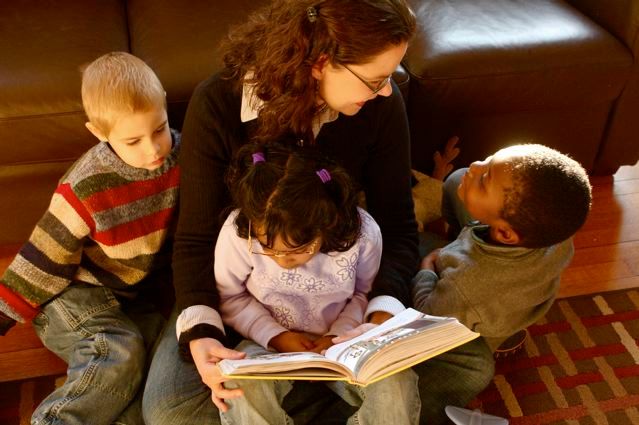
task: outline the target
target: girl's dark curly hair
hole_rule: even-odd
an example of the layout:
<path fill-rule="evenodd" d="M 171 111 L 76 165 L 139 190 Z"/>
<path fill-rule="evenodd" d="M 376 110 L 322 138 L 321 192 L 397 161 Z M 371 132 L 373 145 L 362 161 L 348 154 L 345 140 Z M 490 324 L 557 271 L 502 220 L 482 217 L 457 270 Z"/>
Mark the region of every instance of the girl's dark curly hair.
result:
<path fill-rule="evenodd" d="M 272 247 L 275 237 L 279 235 L 286 246 L 293 249 L 309 243 L 319 236 L 323 239 L 320 252 L 346 251 L 354 245 L 360 235 L 361 221 L 357 208 L 358 202 L 357 193 L 347 172 L 333 162 L 323 157 L 313 148 L 295 148 L 288 144 L 268 143 L 262 144 L 252 143 L 244 146 L 237 152 L 226 177 L 233 201 L 233 207 L 240 211 L 235 221 L 239 237 L 248 238 L 248 221 L 259 222 L 265 233 L 267 247 Z M 324 183 L 316 172 L 324 168 L 330 175 L 330 180 Z M 266 159 L 254 164 L 253 155 L 258 151 Z"/>
<path fill-rule="evenodd" d="M 389 48 L 409 40 L 415 31 L 416 23 L 414 14 L 403 0 L 274 0 L 271 5 L 261 9 L 251 15 L 248 22 L 232 30 L 223 46 L 224 65 L 230 72 L 230 77 L 242 85 L 246 74 L 253 76 L 245 82 L 255 85 L 253 94 L 266 103 L 259 113 L 257 130 L 253 137 L 258 141 L 273 140 L 284 134 L 290 133 L 313 144 L 312 121 L 317 111 L 316 97 L 317 83 L 311 72 L 313 65 L 317 63 L 322 55 L 334 65 L 344 65 L 365 63 Z"/>

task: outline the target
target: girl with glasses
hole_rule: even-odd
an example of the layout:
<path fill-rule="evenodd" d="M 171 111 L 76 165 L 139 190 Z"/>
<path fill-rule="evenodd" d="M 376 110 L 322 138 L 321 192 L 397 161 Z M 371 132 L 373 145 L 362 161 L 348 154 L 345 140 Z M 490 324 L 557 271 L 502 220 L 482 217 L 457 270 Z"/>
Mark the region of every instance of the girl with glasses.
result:
<path fill-rule="evenodd" d="M 172 265 L 177 307 L 159 343 L 147 379 L 143 402 L 144 416 L 147 423 L 179 425 L 218 420 L 218 409 L 225 413 L 228 401 L 245 395 L 241 390 L 228 388 L 216 365 L 220 359 L 243 357 L 226 338 L 219 310 L 220 296 L 216 288 L 212 257 L 221 226 L 220 213 L 231 204 L 231 196 L 222 179 L 235 153 L 248 142 L 262 143 L 290 136 L 302 149 L 315 148 L 339 163 L 365 194 L 367 210 L 379 225 L 384 238 L 381 265 L 368 294 L 367 321 L 378 324 L 410 305 L 410 282 L 419 267 L 418 239 L 411 195 L 410 150 L 408 124 L 402 95 L 390 76 L 397 68 L 416 29 L 416 18 L 404 0 L 272 0 L 231 32 L 221 54 L 223 69 L 200 84 L 191 97 L 182 130 L 180 205 Z M 462 363 L 450 353 L 440 356 L 441 362 L 420 375 L 423 414 L 431 425 L 446 422 L 445 404 L 465 405 L 491 381 L 492 360 L 491 350 L 480 348 L 461 353 Z M 262 252 L 252 228 L 254 252 Z M 435 382 L 456 386 L 450 390 Z M 290 248 L 270 247 L 283 253 Z M 320 398 L 314 396 L 302 406 Z M 335 417 L 334 410 L 323 416 Z"/>
<path fill-rule="evenodd" d="M 380 265 L 382 242 L 380 229 L 371 216 L 358 206 L 358 197 L 347 171 L 323 158 L 314 149 L 291 149 L 282 144 L 248 144 L 240 149 L 229 171 L 228 181 L 234 209 L 223 224 L 215 249 L 215 279 L 220 298 L 220 312 L 224 323 L 239 332 L 245 339 L 236 349 L 250 354 L 267 353 L 269 349 L 281 352 L 312 351 L 319 353 L 332 345 L 332 339 L 361 325 L 365 319 L 367 298 Z M 340 381 L 326 384 L 353 406 L 366 406 L 352 416 L 352 420 L 367 423 L 385 418 L 399 424 L 417 423 L 419 400 L 416 375 L 410 369 L 362 389 Z M 224 423 L 274 424 L 287 417 L 279 402 L 293 387 L 293 381 L 238 380 L 226 385 L 244 389 L 244 397 L 228 400 L 229 410 L 222 414 Z"/>

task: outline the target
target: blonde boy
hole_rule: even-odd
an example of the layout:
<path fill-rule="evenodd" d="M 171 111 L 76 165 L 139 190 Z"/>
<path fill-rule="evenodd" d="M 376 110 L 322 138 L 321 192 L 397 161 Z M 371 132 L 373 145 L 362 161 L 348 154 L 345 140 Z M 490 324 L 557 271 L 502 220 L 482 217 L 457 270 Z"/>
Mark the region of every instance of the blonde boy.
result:
<path fill-rule="evenodd" d="M 31 423 L 100 424 L 124 423 L 129 424 L 144 423 L 134 401 L 145 372 L 146 350 L 161 328 L 162 320 L 156 310 L 137 295 L 141 288 L 152 284 L 148 275 L 170 261 L 170 249 L 165 242 L 176 208 L 179 179 L 177 160 L 179 141 L 168 125 L 164 89 L 154 72 L 141 60 L 127 53 L 115 52 L 99 57 L 87 67 L 82 77 L 82 100 L 88 119 L 86 126 L 100 142 L 76 161 L 63 177 L 53 195 L 48 209 L 0 281 L 0 319 L 2 334 L 14 323 L 32 321 L 38 335 L 47 347 L 69 364 L 67 381 L 46 398 L 34 412 Z"/>

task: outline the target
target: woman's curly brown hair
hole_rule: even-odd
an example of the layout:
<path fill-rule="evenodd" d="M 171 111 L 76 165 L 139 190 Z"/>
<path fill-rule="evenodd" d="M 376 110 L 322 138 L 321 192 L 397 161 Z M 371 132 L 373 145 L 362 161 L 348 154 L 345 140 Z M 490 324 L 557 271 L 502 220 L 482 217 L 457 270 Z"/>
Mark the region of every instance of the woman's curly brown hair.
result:
<path fill-rule="evenodd" d="M 403 0 L 274 0 L 270 5 L 257 11 L 251 15 L 248 22 L 232 30 L 223 46 L 224 64 L 238 84 L 254 84 L 253 94 L 266 103 L 259 111 L 257 132 L 254 136 L 257 141 L 276 139 L 285 134 L 290 134 L 313 143 L 312 122 L 318 108 L 316 102 L 317 85 L 311 71 L 322 55 L 334 65 L 362 64 L 391 47 L 408 41 L 414 33 L 416 24 L 414 15 Z M 309 14 L 316 14 L 315 19 L 309 18 Z M 246 74 L 253 76 L 244 81 Z"/>

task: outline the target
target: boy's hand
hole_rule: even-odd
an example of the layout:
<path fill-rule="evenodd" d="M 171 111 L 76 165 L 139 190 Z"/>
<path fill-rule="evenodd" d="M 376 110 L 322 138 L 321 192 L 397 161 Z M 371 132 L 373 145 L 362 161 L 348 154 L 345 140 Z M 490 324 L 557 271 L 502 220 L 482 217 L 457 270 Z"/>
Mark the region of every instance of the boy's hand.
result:
<path fill-rule="evenodd" d="M 197 369 L 203 381 L 212 391 L 211 398 L 213 402 L 221 412 L 227 412 L 229 408 L 224 402 L 225 399 L 239 398 L 243 396 L 243 391 L 240 389 L 225 389 L 223 382 L 230 380 L 222 376 L 217 366 L 217 362 L 223 359 L 240 359 L 245 357 L 245 353 L 226 348 L 218 341 L 212 338 L 200 338 L 189 342 L 190 350 Z"/>
<path fill-rule="evenodd" d="M 8 330 L 14 326 L 15 326 L 16 322 L 15 320 L 7 316 L 2 312 L 0 310 L 0 336 L 4 336 L 8 331 Z"/>
<path fill-rule="evenodd" d="M 447 142 L 443 154 L 438 151 L 432 156 L 435 164 L 432 176 L 435 179 L 443 181 L 444 179 L 453 169 L 452 161 L 460 154 L 460 149 L 455 146 L 460 139 L 456 136 L 452 136 Z"/>
<path fill-rule="evenodd" d="M 421 260 L 420 267 L 422 269 L 427 269 L 437 273 L 436 267 L 435 263 L 439 255 L 439 253 L 441 249 L 439 248 L 432 251 L 426 256 Z"/>
<path fill-rule="evenodd" d="M 286 331 L 272 338 L 269 342 L 269 345 L 276 349 L 279 352 L 290 352 L 311 351 L 315 346 L 314 342 L 300 332 Z"/>
<path fill-rule="evenodd" d="M 322 354 L 323 352 L 324 351 L 334 345 L 332 341 L 334 339 L 335 335 L 326 335 L 319 338 L 314 341 L 314 348 L 309 351 L 311 351 Z"/>

